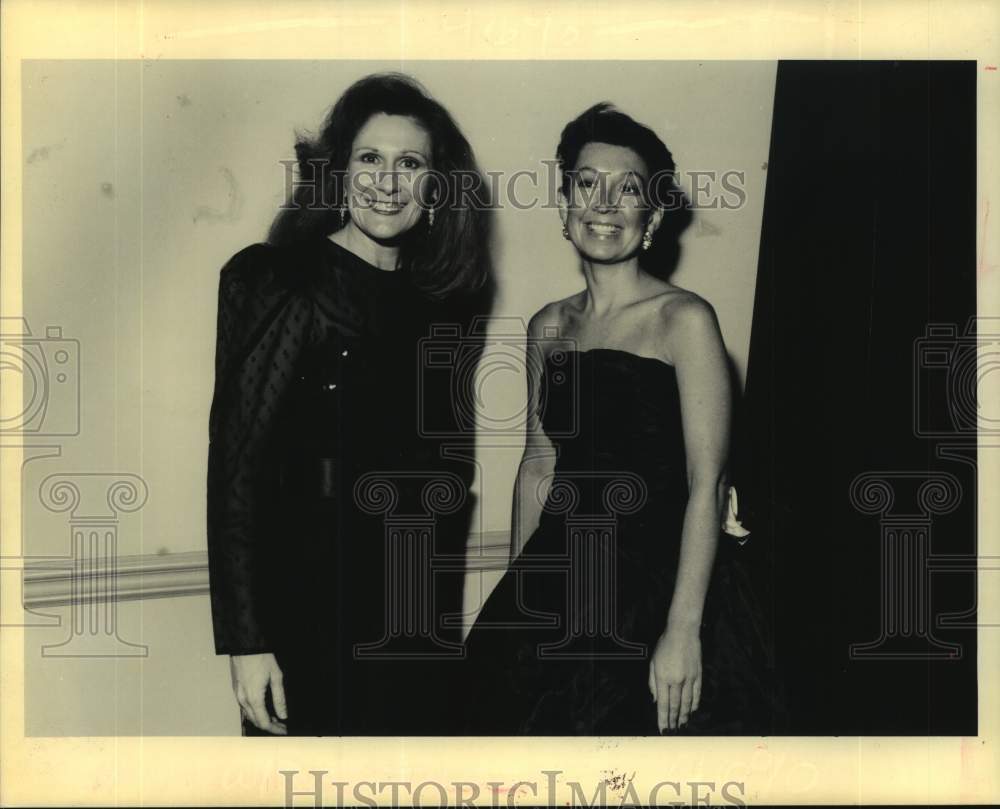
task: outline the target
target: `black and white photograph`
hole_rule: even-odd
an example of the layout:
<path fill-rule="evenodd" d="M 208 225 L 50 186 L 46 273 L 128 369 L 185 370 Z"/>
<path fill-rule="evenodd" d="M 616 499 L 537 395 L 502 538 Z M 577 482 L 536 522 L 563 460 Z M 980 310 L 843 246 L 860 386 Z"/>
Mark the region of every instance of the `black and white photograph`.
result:
<path fill-rule="evenodd" d="M 834 9 L 771 8 L 759 17 L 651 9 L 590 17 L 557 3 L 530 14 L 406 3 L 403 10 L 315 3 L 222 5 L 202 18 L 187 8 L 118 2 L 78 9 L 80 29 L 111 26 L 100 49 L 64 45 L 67 19 L 54 23 L 53 48 L 24 46 L 13 56 L 17 101 L 4 100 L 4 176 L 2 355 L 4 759 L 0 796 L 8 805 L 57 804 L 505 805 L 977 802 L 997 797 L 997 506 L 990 494 L 1000 463 L 1000 291 L 995 234 L 997 65 L 984 44 L 999 21 L 982 11 L 979 42 L 935 50 L 901 19 L 944 26 L 944 12 L 907 3 L 876 18 L 892 48 L 834 43 Z M 704 28 L 765 42 L 765 23 L 830 47 L 724 48 Z M 38 37 L 47 25 L 13 2 L 4 25 Z M 74 773 L 45 781 L 44 765 L 79 748 Z M 868 6 L 843 7 L 859 32 Z M 675 41 L 700 30 L 703 50 Z"/>

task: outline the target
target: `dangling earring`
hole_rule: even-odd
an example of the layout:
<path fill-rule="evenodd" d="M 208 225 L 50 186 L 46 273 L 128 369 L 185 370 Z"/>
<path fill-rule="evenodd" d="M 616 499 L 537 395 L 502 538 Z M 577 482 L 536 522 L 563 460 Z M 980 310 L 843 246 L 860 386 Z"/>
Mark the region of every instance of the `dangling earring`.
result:
<path fill-rule="evenodd" d="M 346 224 L 346 221 L 348 210 L 346 205 L 339 206 L 339 212 L 341 225 L 343 228 Z"/>
<path fill-rule="evenodd" d="M 651 229 L 647 229 L 644 233 L 642 241 L 642 250 L 648 250 L 651 246 L 653 241 L 653 237 Z"/>
<path fill-rule="evenodd" d="M 570 239 L 570 235 L 568 229 L 565 224 L 564 224 L 562 228 L 562 234 L 563 238 L 568 240 Z"/>
<path fill-rule="evenodd" d="M 433 206 L 428 209 L 428 226 L 432 228 L 434 224 L 435 210 Z"/>

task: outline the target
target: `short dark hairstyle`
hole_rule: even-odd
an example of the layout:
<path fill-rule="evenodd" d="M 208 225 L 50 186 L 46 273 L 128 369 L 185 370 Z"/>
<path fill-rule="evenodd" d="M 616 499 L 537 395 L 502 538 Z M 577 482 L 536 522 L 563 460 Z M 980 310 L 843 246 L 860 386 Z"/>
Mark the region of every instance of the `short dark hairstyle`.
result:
<path fill-rule="evenodd" d="M 295 149 L 300 179 L 287 208 L 273 222 L 267 239 L 273 243 L 287 243 L 330 234 L 342 227 L 338 209 L 345 192 L 344 181 L 351 149 L 358 132 L 373 115 L 380 113 L 412 117 L 429 133 L 431 142 L 431 167 L 437 177 L 463 177 L 462 182 L 448 188 L 464 196 L 436 209 L 434 227 L 427 227 L 426 216 L 403 240 L 400 253 L 417 285 L 435 296 L 480 289 L 487 280 L 489 237 L 486 213 L 490 205 L 486 186 L 470 145 L 447 110 L 413 78 L 397 72 L 367 75 L 350 86 L 331 108 L 317 137 L 297 136 Z"/>
<path fill-rule="evenodd" d="M 641 158 L 649 171 L 645 198 L 652 207 L 668 208 L 672 204 L 675 186 L 676 168 L 671 152 L 654 131 L 617 109 L 610 102 L 602 102 L 592 106 L 564 127 L 556 153 L 556 157 L 563 176 L 563 190 L 567 191 L 571 173 L 575 169 L 581 152 L 587 144 L 597 142 L 629 148 Z"/>
<path fill-rule="evenodd" d="M 676 166 L 670 150 L 652 129 L 636 121 L 609 102 L 600 102 L 587 109 L 563 128 L 555 156 L 562 173 L 562 190 L 568 195 L 570 183 L 582 149 L 589 143 L 602 143 L 629 148 L 643 160 L 649 173 L 644 191 L 644 197 L 650 208 L 662 208 L 666 212 L 659 239 L 655 239 L 653 249 L 641 252 L 639 256 L 642 267 L 659 276 L 668 271 L 666 265 L 675 263 L 677 250 L 676 237 L 690 218 L 689 204 L 681 189 L 676 185 Z"/>

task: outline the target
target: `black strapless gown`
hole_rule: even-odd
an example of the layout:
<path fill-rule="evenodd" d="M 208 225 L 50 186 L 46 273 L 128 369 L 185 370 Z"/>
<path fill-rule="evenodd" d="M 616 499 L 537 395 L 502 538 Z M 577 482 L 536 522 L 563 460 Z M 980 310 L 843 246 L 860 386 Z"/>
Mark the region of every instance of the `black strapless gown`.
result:
<path fill-rule="evenodd" d="M 674 367 L 664 362 L 611 348 L 585 351 L 554 351 L 546 358 L 542 426 L 560 452 L 539 525 L 486 602 L 466 641 L 468 697 L 467 735 L 657 735 L 656 709 L 648 687 L 649 657 L 665 627 L 675 581 L 688 489 L 678 386 Z M 770 735 L 784 726 L 784 710 L 771 661 L 762 612 L 755 599 L 734 538 L 721 532 L 716 563 L 706 601 L 701 631 L 703 676 L 701 704 L 681 733 L 716 735 Z"/>

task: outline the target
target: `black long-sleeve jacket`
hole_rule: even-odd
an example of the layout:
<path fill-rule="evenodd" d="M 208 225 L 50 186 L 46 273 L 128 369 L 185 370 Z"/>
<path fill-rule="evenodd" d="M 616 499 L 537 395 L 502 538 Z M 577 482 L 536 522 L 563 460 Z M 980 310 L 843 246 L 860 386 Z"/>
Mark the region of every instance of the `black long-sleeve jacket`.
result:
<path fill-rule="evenodd" d="M 468 375 L 482 345 L 465 339 L 453 365 L 425 361 L 438 332 L 466 334 L 470 314 L 461 304 L 432 301 L 415 289 L 406 270 L 383 272 L 324 238 L 289 246 L 254 244 L 233 255 L 220 272 L 214 392 L 209 427 L 207 527 L 212 611 L 216 650 L 220 654 L 246 654 L 273 651 L 282 641 L 275 561 L 296 547 L 283 533 L 281 509 L 289 507 L 284 491 L 317 484 L 311 464 L 317 458 L 335 455 L 343 481 L 339 497 L 348 510 L 352 483 L 367 470 L 438 470 L 458 477 L 467 494 L 473 465 L 442 458 L 441 443 L 473 445 L 473 426 L 457 392 L 456 372 Z M 380 577 L 382 571 L 353 571 L 354 576 Z M 464 547 L 464 536 L 454 537 L 453 547 Z M 314 587 L 317 581 L 304 580 L 301 586 Z"/>

